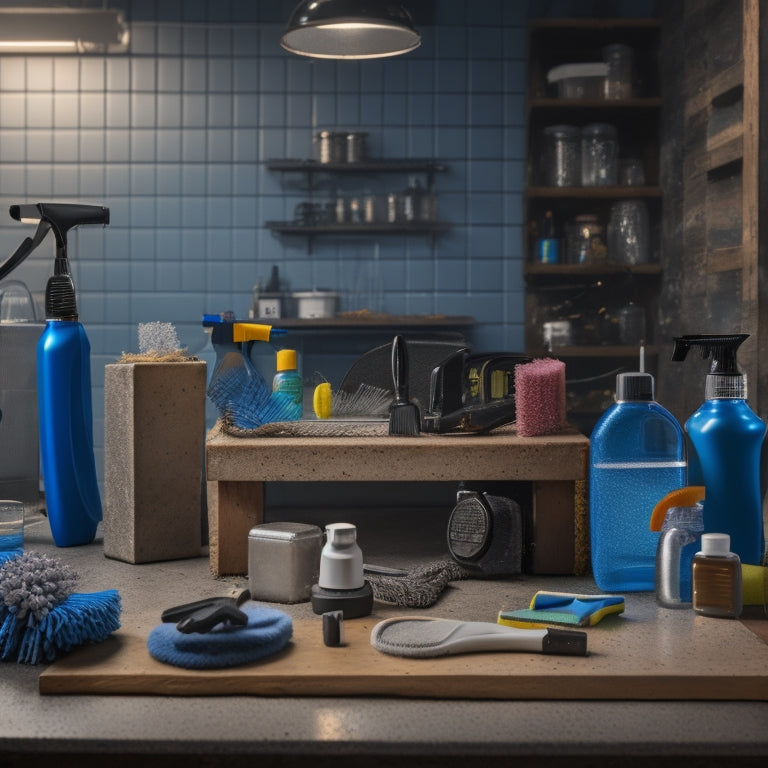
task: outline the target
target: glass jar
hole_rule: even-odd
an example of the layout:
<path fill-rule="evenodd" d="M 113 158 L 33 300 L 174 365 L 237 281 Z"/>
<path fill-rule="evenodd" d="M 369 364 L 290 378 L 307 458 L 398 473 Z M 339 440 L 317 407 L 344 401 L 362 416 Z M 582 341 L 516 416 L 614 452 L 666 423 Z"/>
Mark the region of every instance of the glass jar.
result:
<path fill-rule="evenodd" d="M 623 99 L 630 98 L 633 93 L 633 68 L 634 52 L 630 46 L 623 44 L 614 44 L 603 47 L 603 58 L 608 67 L 608 71 L 605 81 L 605 99 Z"/>
<path fill-rule="evenodd" d="M 647 340 L 646 333 L 646 316 L 645 309 L 641 306 L 631 301 L 619 309 L 617 313 L 619 343 L 627 345 L 631 345 L 638 344 Z"/>
<path fill-rule="evenodd" d="M 618 146 L 616 130 L 613 125 L 602 123 L 593 123 L 583 127 L 581 131 L 581 182 L 583 186 L 612 186 L 618 183 Z"/>
<path fill-rule="evenodd" d="M 604 229 L 595 215 L 580 215 L 566 225 L 566 262 L 572 264 L 598 263 L 606 259 L 607 252 Z"/>
<path fill-rule="evenodd" d="M 613 203 L 608 226 L 608 257 L 611 262 L 632 265 L 650 263 L 651 257 L 648 210 L 644 200 L 621 200 Z"/>
<path fill-rule="evenodd" d="M 547 186 L 564 187 L 579 186 L 581 181 L 581 161 L 579 128 L 571 125 L 554 125 L 543 128 L 543 146 L 541 175 L 543 184 Z"/>

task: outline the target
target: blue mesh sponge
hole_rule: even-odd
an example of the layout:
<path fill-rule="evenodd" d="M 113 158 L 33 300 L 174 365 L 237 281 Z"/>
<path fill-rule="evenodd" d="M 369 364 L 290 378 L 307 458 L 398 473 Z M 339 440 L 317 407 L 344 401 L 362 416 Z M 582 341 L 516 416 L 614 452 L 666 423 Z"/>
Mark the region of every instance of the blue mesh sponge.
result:
<path fill-rule="evenodd" d="M 292 618 L 282 611 L 261 605 L 247 604 L 240 607 L 249 617 L 246 626 L 234 626 L 227 623 L 219 624 L 208 632 L 186 634 L 179 631 L 173 623 L 161 623 L 150 632 L 147 643 L 150 655 L 157 660 L 175 666 L 193 669 L 211 669 L 243 665 L 272 655 L 283 649 L 291 639 L 293 628 Z"/>

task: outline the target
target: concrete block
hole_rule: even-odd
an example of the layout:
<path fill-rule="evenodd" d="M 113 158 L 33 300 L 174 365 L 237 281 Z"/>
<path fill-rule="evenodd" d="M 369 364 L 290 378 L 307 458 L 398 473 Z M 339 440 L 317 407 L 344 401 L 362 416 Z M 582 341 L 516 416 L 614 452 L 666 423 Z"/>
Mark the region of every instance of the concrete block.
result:
<path fill-rule="evenodd" d="M 131 563 L 143 563 L 199 556 L 201 552 L 202 481 L 205 428 L 206 364 L 202 361 L 118 363 L 105 366 L 105 393 L 104 555 Z"/>

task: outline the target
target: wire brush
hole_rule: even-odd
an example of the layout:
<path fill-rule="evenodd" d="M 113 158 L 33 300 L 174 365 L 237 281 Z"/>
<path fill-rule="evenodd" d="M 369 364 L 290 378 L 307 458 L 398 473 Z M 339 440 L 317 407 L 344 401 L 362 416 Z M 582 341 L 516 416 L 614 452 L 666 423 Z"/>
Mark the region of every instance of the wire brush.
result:
<path fill-rule="evenodd" d="M 34 664 L 52 661 L 61 654 L 85 643 L 102 641 L 120 627 L 121 599 L 116 589 L 92 593 L 74 593 L 74 586 L 79 577 L 71 567 L 40 553 L 28 552 L 8 560 L 0 566 L 0 660 L 16 660 L 20 663 Z"/>

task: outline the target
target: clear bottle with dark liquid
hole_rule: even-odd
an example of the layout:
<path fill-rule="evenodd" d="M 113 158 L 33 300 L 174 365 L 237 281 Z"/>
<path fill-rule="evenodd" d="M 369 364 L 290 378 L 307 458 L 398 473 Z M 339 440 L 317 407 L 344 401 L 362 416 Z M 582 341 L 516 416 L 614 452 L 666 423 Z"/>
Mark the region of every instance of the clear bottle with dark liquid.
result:
<path fill-rule="evenodd" d="M 693 598 L 693 610 L 699 614 L 717 617 L 736 618 L 742 613 L 742 576 L 740 559 L 738 555 L 730 551 L 730 538 L 729 534 L 711 533 L 702 535 L 702 550 L 694 555 L 692 566 Z"/>

